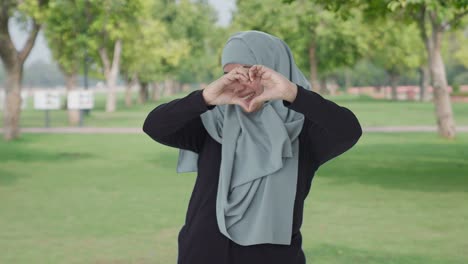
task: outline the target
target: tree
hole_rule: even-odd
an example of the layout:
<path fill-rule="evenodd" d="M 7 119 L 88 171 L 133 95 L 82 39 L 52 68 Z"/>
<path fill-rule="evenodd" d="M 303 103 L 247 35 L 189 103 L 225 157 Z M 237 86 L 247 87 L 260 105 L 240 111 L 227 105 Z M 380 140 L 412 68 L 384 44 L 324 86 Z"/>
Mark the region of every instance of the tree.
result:
<path fill-rule="evenodd" d="M 438 132 L 442 137 L 449 138 L 454 138 L 456 133 L 451 102 L 447 87 L 447 81 L 445 67 L 441 51 L 441 45 L 443 36 L 446 31 L 459 27 L 461 24 L 462 18 L 468 14 L 468 1 L 464 0 L 385 0 L 381 1 L 367 0 L 355 0 L 351 1 L 335 0 L 308 0 L 326 5 L 330 9 L 347 16 L 349 7 L 352 6 L 360 6 L 368 15 L 368 21 L 372 21 L 375 17 L 386 16 L 392 19 L 398 19 L 412 23 L 417 22 L 421 38 L 424 42 L 429 63 L 431 78 L 431 82 L 434 89 L 434 96 L 435 110 Z M 291 0 L 284 0 L 290 3 Z"/>
<path fill-rule="evenodd" d="M 376 24 L 370 25 L 373 27 L 367 31 L 372 35 L 370 38 L 370 47 L 368 55 L 376 65 L 381 67 L 386 70 L 389 78 L 389 82 L 392 89 L 392 99 L 397 100 L 397 85 L 401 75 L 417 68 L 423 63 L 424 59 L 423 55 L 420 51 L 423 47 L 421 40 L 417 37 L 418 30 L 415 24 L 404 25 L 393 20 L 383 19 Z"/>
<path fill-rule="evenodd" d="M 455 60 L 466 68 L 468 69 L 468 26 L 464 27 L 466 28 L 461 28 L 461 30 L 459 30 L 452 32 L 452 34 L 451 45 L 455 45 L 457 46 L 454 51 L 453 56 Z"/>
<path fill-rule="evenodd" d="M 219 67 L 219 56 L 221 52 L 223 42 L 227 39 L 226 32 L 222 29 L 216 26 L 216 12 L 212 6 L 206 1 L 202 0 L 193 1 L 185 0 L 181 0 L 170 9 L 168 11 L 164 18 L 168 25 L 169 30 L 174 39 L 186 39 L 190 45 L 189 56 L 182 57 L 179 65 L 175 68 L 168 66 L 168 78 L 176 78 L 183 83 L 194 82 L 205 82 L 217 79 L 222 71 Z"/>
<path fill-rule="evenodd" d="M 446 71 L 441 51 L 442 47 L 442 40 L 444 33 L 448 30 L 457 26 L 463 16 L 468 14 L 468 1 L 452 0 L 441 1 L 433 0 L 413 0 L 408 2 L 401 0 L 389 2 L 389 9 L 395 11 L 399 11 L 401 15 L 406 17 L 408 20 L 417 22 L 419 27 L 421 37 L 425 45 L 429 61 L 429 65 L 434 93 L 435 112 L 436 116 L 439 134 L 446 138 L 454 138 L 456 134 L 451 101 L 447 86 Z"/>
<path fill-rule="evenodd" d="M 452 92 L 455 93 L 460 92 L 460 87 L 463 85 L 468 84 L 468 30 L 468 23 L 464 22 L 466 26 L 447 32 L 443 40 L 442 49 L 442 56 L 443 56 L 447 73 L 447 80 L 448 84 L 452 86 Z M 468 16 L 464 19 L 468 21 Z"/>
<path fill-rule="evenodd" d="M 89 26 L 87 34 L 89 43 L 90 50 L 97 51 L 97 54 L 92 54 L 100 59 L 100 66 L 106 81 L 106 85 L 108 90 L 106 104 L 106 112 L 114 112 L 116 109 L 117 96 L 116 98 L 116 87 L 117 79 L 120 69 L 120 63 L 123 46 L 128 37 L 128 33 L 138 26 L 138 18 L 142 10 L 143 5 L 141 0 L 82 0 L 89 2 L 88 17 L 89 15 Z"/>
<path fill-rule="evenodd" d="M 9 0 L 2 0 L 0 4 L 1 8 L 0 15 L 0 57 L 6 72 L 6 98 L 3 117 L 4 119 L 4 140 L 12 140 L 19 137 L 19 123 L 21 111 L 21 86 L 24 63 L 30 53 L 40 29 L 46 13 L 47 0 L 27 0 L 23 1 Z M 25 26 L 30 26 L 29 35 L 23 46 L 18 50 L 15 46 L 11 38 L 8 28 L 9 22 L 15 17 L 20 19 Z"/>
<path fill-rule="evenodd" d="M 344 20 L 317 4 L 307 1 L 296 1 L 289 5 L 279 0 L 255 1 L 238 1 L 238 10 L 234 17 L 234 28 L 246 31 L 250 29 L 264 31 L 284 39 L 292 49 L 297 63 L 302 70 L 309 73 L 312 87 L 316 92 L 325 91 L 326 77 L 337 69 L 354 65 L 367 48 L 366 41 L 362 40 L 363 36 L 360 32 L 360 27 L 356 26 L 360 18 L 357 10 L 352 10 L 355 14 L 355 20 Z"/>
<path fill-rule="evenodd" d="M 122 56 L 122 73 L 127 81 L 127 96 L 126 101 L 128 106 L 131 101 L 128 97 L 130 94 L 129 90 L 132 84 L 140 83 L 139 103 L 145 103 L 149 98 L 149 92 L 148 88 L 150 84 L 157 85 L 157 82 L 164 78 L 167 64 L 174 68 L 178 66 L 182 58 L 189 54 L 189 42 L 185 39 L 174 39 L 171 35 L 168 29 L 168 25 L 155 15 L 162 8 L 162 3 L 157 1 L 148 0 L 142 1 L 143 7 L 138 19 L 138 26 L 133 28 L 126 37 L 126 47 L 123 51 Z M 153 93 L 159 93 L 158 87 L 154 88 Z"/>
<path fill-rule="evenodd" d="M 50 12 L 45 23 L 44 30 L 48 45 L 51 50 L 52 54 L 65 78 L 65 83 L 67 92 L 71 91 L 76 89 L 78 75 L 83 62 L 85 59 L 88 46 L 86 37 L 87 21 L 86 11 L 88 2 L 80 0 L 61 1 L 51 0 L 49 7 Z M 80 117 L 80 110 L 76 109 L 68 109 L 68 115 L 69 125 L 78 125 Z"/>
<path fill-rule="evenodd" d="M 352 19 L 345 20 L 333 13 L 323 8 L 323 6 L 304 1 L 297 1 L 293 5 L 298 12 L 297 17 L 299 24 L 298 35 L 302 36 L 303 42 L 302 50 L 304 54 L 308 54 L 308 64 L 310 71 L 311 85 L 319 92 L 326 92 L 326 78 L 338 69 L 348 68 L 354 65 L 365 54 L 368 49 L 368 37 L 362 26 L 360 13 L 358 9 L 349 10 L 353 14 Z"/>

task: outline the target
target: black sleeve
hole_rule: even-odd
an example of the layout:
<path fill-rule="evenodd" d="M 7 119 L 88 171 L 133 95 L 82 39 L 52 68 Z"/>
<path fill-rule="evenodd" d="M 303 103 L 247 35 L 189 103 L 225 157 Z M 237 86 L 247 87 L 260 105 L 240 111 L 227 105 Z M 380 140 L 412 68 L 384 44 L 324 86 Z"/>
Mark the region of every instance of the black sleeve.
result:
<path fill-rule="evenodd" d="M 357 118 L 352 111 L 345 107 L 337 105 L 335 102 L 323 98 L 320 94 L 297 85 L 297 94 L 295 100 L 291 103 L 283 99 L 283 105 L 298 112 L 304 114 L 305 118 L 303 130 L 307 135 L 312 155 L 319 166 L 350 149 L 354 145 L 355 145 L 362 134 L 362 128 Z"/>
<path fill-rule="evenodd" d="M 195 90 L 184 97 L 176 99 L 166 103 L 159 105 L 150 112 L 144 121 L 143 127 L 143 131 L 154 140 L 162 144 L 169 146 L 193 151 L 199 153 L 205 139 L 208 134 L 199 115 L 206 111 L 213 109 L 216 105 L 207 105 L 203 97 L 202 90 Z"/>

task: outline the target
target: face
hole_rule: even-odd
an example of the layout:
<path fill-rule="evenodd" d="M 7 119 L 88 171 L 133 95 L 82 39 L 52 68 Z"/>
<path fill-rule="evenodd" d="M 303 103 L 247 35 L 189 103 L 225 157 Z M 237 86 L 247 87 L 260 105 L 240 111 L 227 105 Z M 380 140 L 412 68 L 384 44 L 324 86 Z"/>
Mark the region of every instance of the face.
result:
<path fill-rule="evenodd" d="M 229 63 L 224 66 L 224 70 L 223 68 L 225 74 L 237 67 L 242 66 L 246 68 L 250 68 L 250 65 L 241 64 L 233 63 Z M 252 89 L 256 93 L 260 93 L 261 90 L 258 84 L 253 86 L 247 87 L 250 85 L 240 84 L 238 85 Z M 261 103 L 263 104 L 256 105 L 258 106 L 254 108 L 252 112 L 256 112 L 257 111 L 263 107 L 264 102 Z M 241 107 L 244 112 L 245 112 L 244 108 Z M 253 96 L 255 96 L 254 94 Z"/>

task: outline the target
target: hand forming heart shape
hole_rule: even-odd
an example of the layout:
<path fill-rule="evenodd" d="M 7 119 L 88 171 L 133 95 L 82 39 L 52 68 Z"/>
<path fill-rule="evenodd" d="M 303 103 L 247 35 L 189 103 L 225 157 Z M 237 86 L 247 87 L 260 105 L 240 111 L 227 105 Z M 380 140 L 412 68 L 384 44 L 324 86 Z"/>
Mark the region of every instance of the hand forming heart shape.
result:
<path fill-rule="evenodd" d="M 236 104 L 242 107 L 245 112 L 253 112 L 259 109 L 265 101 L 279 99 L 291 101 L 295 98 L 295 92 L 296 85 L 288 80 L 281 74 L 263 65 L 254 65 L 250 67 L 241 65 L 234 68 L 224 75 L 204 88 L 203 95 L 207 104 L 211 105 Z"/>

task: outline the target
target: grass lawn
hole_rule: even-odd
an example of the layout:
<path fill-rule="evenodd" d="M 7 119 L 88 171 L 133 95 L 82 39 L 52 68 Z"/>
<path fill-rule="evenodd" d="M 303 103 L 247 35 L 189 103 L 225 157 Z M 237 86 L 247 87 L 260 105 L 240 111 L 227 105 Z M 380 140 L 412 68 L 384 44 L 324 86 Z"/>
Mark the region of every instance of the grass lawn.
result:
<path fill-rule="evenodd" d="M 195 173 L 176 174 L 175 169 L 178 151 L 155 142 L 143 133 L 139 135 L 99 135 L 25 134 L 16 142 L 0 142 L 0 263 L 176 263 L 177 235 L 182 225 L 195 179 Z M 439 139 L 435 133 L 372 133 L 364 135 L 356 146 L 341 156 L 327 163 L 318 170 L 306 201 L 302 228 L 304 249 L 309 263 L 322 264 L 376 263 L 391 264 L 397 263 L 426 264 L 468 263 L 468 206 L 468 134 L 459 133 L 456 140 L 451 142 Z"/>
<path fill-rule="evenodd" d="M 363 95 L 361 96 L 346 95 L 342 96 L 332 97 L 324 96 L 324 97 L 350 109 L 357 115 L 363 126 L 383 126 L 406 125 L 436 125 L 434 110 L 434 106 L 432 102 L 413 102 L 382 100 L 376 100 Z M 149 102 L 143 105 L 134 105 L 133 107 L 127 108 L 124 103 L 124 93 L 118 93 L 118 111 L 111 113 L 104 112 L 105 106 L 105 94 L 96 94 L 95 108 L 84 119 L 84 126 L 109 127 L 141 127 L 144 119 L 151 110 L 159 104 L 168 101 L 185 96 L 186 92 L 163 98 L 158 102 Z M 45 115 L 44 111 L 34 110 L 31 96 L 28 101 L 28 108 L 22 111 L 20 123 L 22 127 L 43 127 L 45 122 Z M 468 125 L 468 103 L 453 103 L 454 118 L 457 125 Z M 55 110 L 50 111 L 51 125 L 53 127 L 67 126 L 67 114 L 65 110 Z M 0 128 L 4 120 L 0 117 Z"/>

